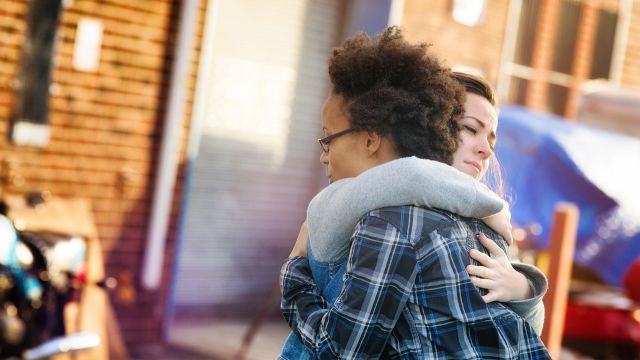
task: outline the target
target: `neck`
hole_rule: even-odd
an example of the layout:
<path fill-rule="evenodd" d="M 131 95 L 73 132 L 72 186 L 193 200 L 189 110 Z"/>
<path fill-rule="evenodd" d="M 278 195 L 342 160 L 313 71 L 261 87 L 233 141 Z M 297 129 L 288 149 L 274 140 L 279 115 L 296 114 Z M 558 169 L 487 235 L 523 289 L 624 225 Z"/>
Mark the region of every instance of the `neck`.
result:
<path fill-rule="evenodd" d="M 368 154 L 364 160 L 362 161 L 360 170 L 358 174 L 368 170 L 372 168 L 397 159 L 400 157 L 395 150 L 395 148 L 391 142 L 387 139 L 383 139 L 379 144 L 377 148 L 373 152 Z"/>
<path fill-rule="evenodd" d="M 376 164 L 374 166 L 380 165 L 390 161 L 395 160 L 399 158 L 399 156 L 395 149 L 394 145 L 390 141 L 385 139 L 380 143 L 380 147 L 377 150 L 373 155 L 374 159 L 373 159 Z"/>

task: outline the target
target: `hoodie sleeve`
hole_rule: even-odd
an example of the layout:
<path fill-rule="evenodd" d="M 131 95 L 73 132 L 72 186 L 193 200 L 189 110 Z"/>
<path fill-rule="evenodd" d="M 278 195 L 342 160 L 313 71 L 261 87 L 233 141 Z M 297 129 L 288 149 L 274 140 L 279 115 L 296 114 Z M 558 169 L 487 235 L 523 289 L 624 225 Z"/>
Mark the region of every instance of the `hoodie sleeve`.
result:
<path fill-rule="evenodd" d="M 322 260 L 330 260 L 346 252 L 348 239 L 352 233 L 355 224 L 368 212 L 375 209 L 392 206 L 411 205 L 439 208 L 465 217 L 482 218 L 499 212 L 505 204 L 503 200 L 480 182 L 450 166 L 436 161 L 409 157 L 399 159 L 374 167 L 354 178 L 341 180 L 330 185 L 313 198 L 308 208 L 307 218 L 312 249 L 315 256 Z"/>

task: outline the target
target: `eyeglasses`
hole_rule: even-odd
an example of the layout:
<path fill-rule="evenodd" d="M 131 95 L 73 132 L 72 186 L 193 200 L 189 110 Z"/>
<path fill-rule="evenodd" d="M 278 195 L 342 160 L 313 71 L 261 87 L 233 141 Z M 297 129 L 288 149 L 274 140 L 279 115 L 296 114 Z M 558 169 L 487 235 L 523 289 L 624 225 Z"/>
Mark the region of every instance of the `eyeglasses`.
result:
<path fill-rule="evenodd" d="M 329 151 L 329 145 L 331 141 L 339 137 L 348 133 L 356 131 L 357 130 L 353 128 L 349 128 L 344 130 L 325 137 L 324 138 L 318 139 L 318 141 L 323 151 L 323 152 L 328 153 Z"/>

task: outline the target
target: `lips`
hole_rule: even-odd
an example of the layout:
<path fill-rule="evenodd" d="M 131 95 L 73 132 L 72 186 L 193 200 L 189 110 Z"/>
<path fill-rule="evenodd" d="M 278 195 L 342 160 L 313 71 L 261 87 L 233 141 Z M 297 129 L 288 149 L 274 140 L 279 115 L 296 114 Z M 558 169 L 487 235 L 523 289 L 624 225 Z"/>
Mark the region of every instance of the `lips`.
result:
<path fill-rule="evenodd" d="M 479 173 L 482 171 L 482 167 L 481 166 L 478 162 L 472 161 L 464 161 L 464 163 L 470 165 L 475 168 L 476 168 Z"/>

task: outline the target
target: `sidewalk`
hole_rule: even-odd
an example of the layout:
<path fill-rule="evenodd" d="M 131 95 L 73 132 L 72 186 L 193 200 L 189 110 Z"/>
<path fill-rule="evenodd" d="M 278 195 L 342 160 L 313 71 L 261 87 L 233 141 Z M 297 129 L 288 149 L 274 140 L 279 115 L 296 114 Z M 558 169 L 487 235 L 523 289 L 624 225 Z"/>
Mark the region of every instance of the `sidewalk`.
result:
<path fill-rule="evenodd" d="M 148 359 L 176 360 L 180 359 L 199 360 L 209 359 L 222 360 L 239 360 L 239 349 L 243 338 L 250 324 L 249 322 L 222 320 L 197 319 L 199 320 L 182 320 L 175 323 L 168 340 L 169 346 L 158 350 L 154 353 L 150 353 L 141 358 Z M 244 360 L 272 360 L 276 359 L 290 330 L 284 321 L 271 321 L 263 324 L 254 338 Z M 594 358 L 580 354 L 574 350 L 563 348 L 560 356 L 560 360 L 594 360 Z"/>
<path fill-rule="evenodd" d="M 249 322 L 221 320 L 204 320 L 180 320 L 175 322 L 170 332 L 168 341 L 170 345 L 200 354 L 205 358 L 218 359 L 237 359 L 242 341 L 250 324 Z M 290 330 L 284 321 L 272 321 L 264 323 L 258 331 L 246 354 L 245 360 L 273 360 L 279 355 L 285 340 Z"/>

